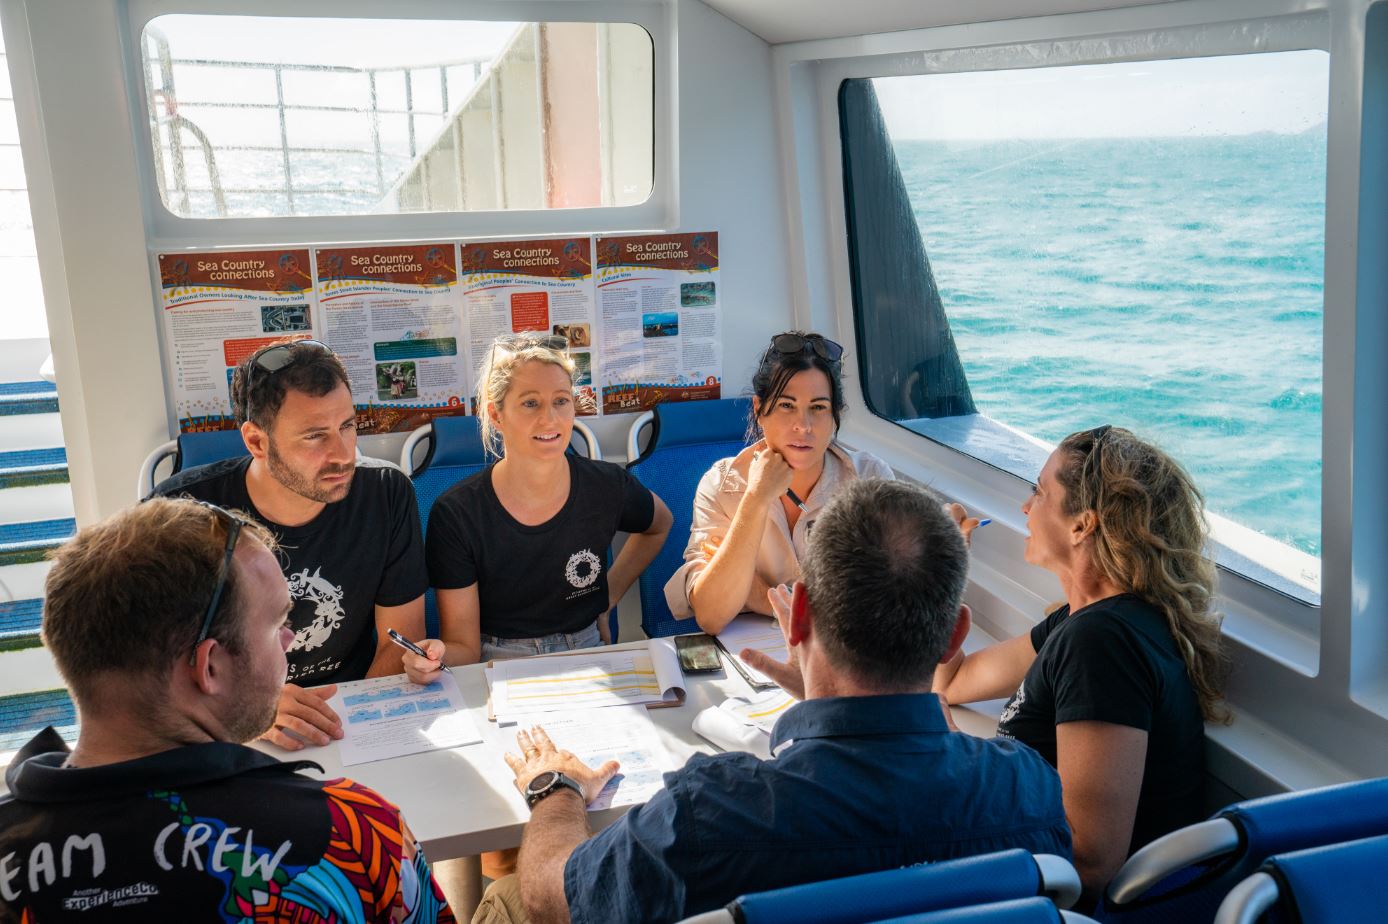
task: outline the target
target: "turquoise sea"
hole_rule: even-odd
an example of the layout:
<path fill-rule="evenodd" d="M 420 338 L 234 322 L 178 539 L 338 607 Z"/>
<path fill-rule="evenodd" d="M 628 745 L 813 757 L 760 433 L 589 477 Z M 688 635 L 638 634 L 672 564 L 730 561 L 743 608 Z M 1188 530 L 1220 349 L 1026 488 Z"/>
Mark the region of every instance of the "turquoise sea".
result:
<path fill-rule="evenodd" d="M 1185 464 L 1205 492 L 1209 509 L 1312 554 L 1320 551 L 1323 257 L 1326 135 L 1323 127 L 1299 135 L 990 142 L 896 141 L 896 152 L 976 404 L 982 413 L 1048 441 L 1103 423 L 1120 424 L 1162 445 Z"/>

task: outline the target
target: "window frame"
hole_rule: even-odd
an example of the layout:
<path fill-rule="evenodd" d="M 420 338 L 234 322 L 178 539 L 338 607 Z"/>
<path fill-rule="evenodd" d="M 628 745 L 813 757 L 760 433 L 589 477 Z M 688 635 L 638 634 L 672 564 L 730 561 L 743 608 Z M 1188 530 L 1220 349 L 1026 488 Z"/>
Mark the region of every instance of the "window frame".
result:
<path fill-rule="evenodd" d="M 774 48 L 792 239 L 798 324 L 857 340 L 837 99 L 842 80 L 972 70 L 1015 69 L 1025 59 L 1044 65 L 1087 64 L 1318 48 L 1331 54 L 1328 123 L 1322 425 L 1322 574 L 1320 607 L 1311 606 L 1222 568 L 1218 603 L 1234 668 L 1227 697 L 1239 720 L 1229 728 L 1211 726 L 1211 771 L 1249 793 L 1380 773 L 1388 758 L 1388 656 L 1360 643 L 1384 637 L 1388 630 L 1354 631 L 1371 617 L 1365 612 L 1373 581 L 1362 558 L 1383 559 L 1378 547 L 1364 548 L 1357 561 L 1351 532 L 1358 536 L 1368 512 L 1356 497 L 1383 495 L 1388 476 L 1351 464 L 1356 428 L 1368 429 L 1373 411 L 1356 382 L 1355 335 L 1371 305 L 1361 305 L 1355 285 L 1360 201 L 1360 133 L 1366 0 L 1254 3 L 1241 0 L 1197 1 L 915 30 L 853 39 L 795 43 Z M 996 637 L 1011 637 L 1033 623 L 1061 590 L 1052 576 L 1021 562 L 1026 520 L 1019 511 L 1031 483 L 867 411 L 856 357 L 848 355 L 844 389 L 853 412 L 844 424 L 843 439 L 891 459 L 899 471 L 995 518 L 995 524 L 975 536 L 972 588 L 978 624 Z M 1274 736 L 1279 745 L 1256 745 L 1256 736 Z M 1380 392 L 1371 404 L 1388 404 Z"/>
<path fill-rule="evenodd" d="M 351 215 L 196 218 L 179 217 L 165 206 L 156 183 L 153 143 L 148 123 L 142 41 L 145 26 L 160 16 L 177 14 L 291 18 L 382 19 L 382 8 L 368 0 L 297 0 L 291 5 L 264 0 L 131 0 L 127 11 L 123 55 L 139 173 L 150 248 L 253 246 L 271 239 L 284 244 L 326 244 L 368 240 L 486 238 L 673 228 L 679 223 L 675 93 L 674 15 L 667 5 L 623 0 L 457 0 L 419 0 L 388 10 L 389 19 L 631 23 L 643 28 L 651 38 L 653 59 L 653 177 L 650 197 L 638 205 L 563 209 L 518 209 Z"/>

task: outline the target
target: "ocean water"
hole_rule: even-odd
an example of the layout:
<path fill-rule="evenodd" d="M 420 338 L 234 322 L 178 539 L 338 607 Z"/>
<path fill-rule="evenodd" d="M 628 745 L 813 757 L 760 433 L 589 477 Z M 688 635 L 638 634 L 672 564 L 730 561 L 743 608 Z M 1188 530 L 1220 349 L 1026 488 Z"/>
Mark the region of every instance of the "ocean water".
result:
<path fill-rule="evenodd" d="M 1298 135 L 981 142 L 896 141 L 895 151 L 979 412 L 1048 441 L 1103 423 L 1125 426 L 1156 442 L 1182 461 L 1203 489 L 1209 509 L 1316 556 L 1320 550 L 1323 269 L 1326 135 L 1323 127 Z"/>

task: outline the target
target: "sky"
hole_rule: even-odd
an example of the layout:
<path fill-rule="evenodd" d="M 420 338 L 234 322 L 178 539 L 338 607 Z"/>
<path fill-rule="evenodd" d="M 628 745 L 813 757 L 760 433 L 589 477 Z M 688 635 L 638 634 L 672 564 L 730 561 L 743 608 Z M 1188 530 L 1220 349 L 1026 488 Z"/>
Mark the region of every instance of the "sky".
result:
<path fill-rule="evenodd" d="M 881 78 L 873 81 L 890 133 L 896 139 L 962 140 L 1237 135 L 1259 132 L 1298 133 L 1325 121 L 1328 101 L 1328 54 L 1317 50 L 1201 58 Z"/>

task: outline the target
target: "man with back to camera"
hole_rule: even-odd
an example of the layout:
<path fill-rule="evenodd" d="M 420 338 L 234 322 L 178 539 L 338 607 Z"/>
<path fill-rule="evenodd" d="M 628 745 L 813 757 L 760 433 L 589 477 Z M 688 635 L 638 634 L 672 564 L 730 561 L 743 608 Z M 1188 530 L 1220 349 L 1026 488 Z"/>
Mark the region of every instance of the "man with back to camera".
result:
<path fill-rule="evenodd" d="M 453 922 L 454 918 L 399 810 L 375 792 L 348 779 L 320 781 L 303 774 L 313 762 L 284 763 L 241 744 L 269 728 L 285 681 L 291 600 L 266 528 L 221 509 L 189 500 L 155 498 L 84 529 L 57 551 L 47 580 L 42 635 L 77 704 L 81 732 L 73 750 L 49 727 L 24 746 L 6 773 L 9 794 L 0 798 L 0 922 L 229 920 Z"/>
<path fill-rule="evenodd" d="M 400 651 L 387 638 L 391 627 L 413 640 L 424 636 L 424 595 L 428 580 L 413 484 L 394 464 L 374 459 L 357 459 L 355 413 L 348 375 L 340 359 L 320 342 L 307 340 L 272 345 L 253 354 L 236 369 L 232 383 L 233 406 L 249 456 L 223 460 L 179 473 L 156 486 L 154 495 L 189 497 L 249 512 L 277 535 L 284 575 L 295 603 L 290 622 L 295 636 L 289 650 L 289 672 L 267 740 L 292 750 L 342 737 L 341 720 L 325 702 L 340 681 L 401 673 Z"/>
<path fill-rule="evenodd" d="M 953 656 L 969 631 L 970 613 L 962 602 L 968 557 L 960 530 L 926 489 L 900 481 L 863 479 L 842 490 L 821 513 L 810 539 L 802 577 L 789 597 L 774 600 L 792 658 L 776 674 L 803 701 L 786 710 L 773 729 L 769 762 L 741 752 L 694 756 L 683 769 L 665 775 L 665 789 L 590 839 L 585 808 L 619 768 L 613 761 L 595 770 L 555 747 L 540 728 L 518 733 L 522 755 L 505 755 L 533 812 L 521 846 L 517 875 L 497 880 L 473 922 L 529 921 L 615 924 L 676 920 L 720 907 L 743 894 L 919 863 L 1016 848 L 1071 857 L 1071 845 L 1057 773 L 1031 749 L 1011 741 L 978 739 L 952 729 L 940 700 L 929 691 L 935 665 Z"/>

